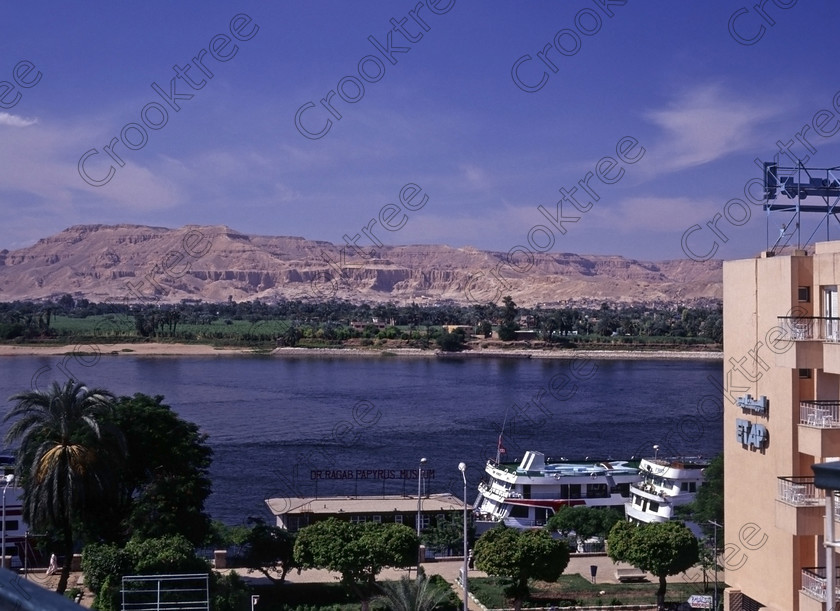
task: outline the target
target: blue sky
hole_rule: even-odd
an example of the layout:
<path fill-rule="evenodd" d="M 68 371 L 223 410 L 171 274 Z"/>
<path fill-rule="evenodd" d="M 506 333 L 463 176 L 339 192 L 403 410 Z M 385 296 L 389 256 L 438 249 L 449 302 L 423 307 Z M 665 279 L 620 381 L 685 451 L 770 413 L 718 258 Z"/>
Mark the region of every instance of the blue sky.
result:
<path fill-rule="evenodd" d="M 759 172 L 753 159 L 773 159 L 779 142 L 794 141 L 789 151 L 816 167 L 840 165 L 840 134 L 820 136 L 811 124 L 820 109 L 840 116 L 832 102 L 840 87 L 832 62 L 840 50 L 835 30 L 840 6 L 829 2 L 767 1 L 762 12 L 746 2 L 703 3 L 575 1 L 425 0 L 344 2 L 314 0 L 307 2 L 4 3 L 0 27 L 0 248 L 17 249 L 74 224 L 133 223 L 174 227 L 189 224 L 224 224 L 247 233 L 300 236 L 340 243 L 377 219 L 383 206 L 398 203 L 401 188 L 412 182 L 430 197 L 422 209 L 395 211 L 402 228 L 375 233 L 386 245 L 438 243 L 502 251 L 536 240 L 535 249 L 656 259 L 753 256 L 766 247 L 768 220 L 759 206 L 727 206 Z M 596 201 L 578 187 L 582 213 L 566 204 L 561 213 L 580 218 L 556 228 L 537 207 L 556 213 L 561 187 L 569 191 L 607 156 L 617 161 L 601 166 L 607 182 L 589 178 Z M 629 137 L 638 142 L 633 164 L 618 159 L 616 144 Z M 340 87 L 346 99 L 330 95 L 336 118 L 319 101 Z M 720 218 L 717 236 L 704 224 L 725 211 L 735 223 Z M 769 232 L 775 237 L 787 216 L 772 215 Z M 822 217 L 804 219 L 803 241 Z M 823 116 L 823 134 L 831 132 L 837 117 Z M 122 167 L 103 148 L 115 139 L 125 138 L 111 146 Z M 687 237 L 688 254 L 682 236 L 694 224 L 702 227 Z M 520 88 L 511 73 L 518 60 Z M 310 138 L 296 128 L 296 113 Z"/>

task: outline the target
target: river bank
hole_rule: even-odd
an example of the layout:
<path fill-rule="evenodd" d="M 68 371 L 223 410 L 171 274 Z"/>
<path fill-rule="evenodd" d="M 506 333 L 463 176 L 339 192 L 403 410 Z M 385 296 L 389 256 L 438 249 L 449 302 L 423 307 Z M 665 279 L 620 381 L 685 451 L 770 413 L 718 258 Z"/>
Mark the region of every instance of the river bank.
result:
<path fill-rule="evenodd" d="M 466 351 L 458 353 L 442 353 L 438 351 L 415 348 L 367 349 L 349 348 L 277 348 L 269 352 L 248 347 L 217 347 L 201 344 L 161 343 L 125 343 L 88 345 L 59 345 L 41 346 L 28 344 L 14 345 L 0 345 L 0 356 L 51 356 L 71 354 L 89 354 L 98 353 L 104 356 L 238 356 L 256 354 L 268 354 L 278 357 L 299 357 L 303 356 L 322 357 L 373 358 L 393 357 L 452 358 L 509 358 L 564 359 L 577 358 L 623 360 L 694 360 L 717 361 L 722 360 L 722 353 L 707 351 L 645 350 L 628 349 L 616 350 L 558 350 L 522 349 L 500 350 L 487 349 Z"/>

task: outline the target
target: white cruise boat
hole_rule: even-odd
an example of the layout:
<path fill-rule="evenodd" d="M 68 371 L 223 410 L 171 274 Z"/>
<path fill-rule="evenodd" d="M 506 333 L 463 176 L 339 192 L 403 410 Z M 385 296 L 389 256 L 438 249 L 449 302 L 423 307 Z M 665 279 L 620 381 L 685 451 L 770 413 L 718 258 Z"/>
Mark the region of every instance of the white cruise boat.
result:
<path fill-rule="evenodd" d="M 485 468 L 487 479 L 479 484 L 475 506 L 477 535 L 501 522 L 509 526 L 522 529 L 541 526 L 562 506 L 583 505 L 597 507 L 622 507 L 630 498 L 630 487 L 641 480 L 638 463 L 634 461 L 618 461 L 546 462 L 544 454 L 536 451 L 528 451 L 520 463 L 503 463 L 489 460 Z"/>
<path fill-rule="evenodd" d="M 704 470 L 709 463 L 699 459 L 669 459 L 645 458 L 640 462 L 641 481 L 630 486 L 631 500 L 625 504 L 625 514 L 628 520 L 641 523 L 664 522 L 670 520 L 673 516 L 675 507 L 686 504 L 694 500 L 697 491 L 704 481 Z"/>

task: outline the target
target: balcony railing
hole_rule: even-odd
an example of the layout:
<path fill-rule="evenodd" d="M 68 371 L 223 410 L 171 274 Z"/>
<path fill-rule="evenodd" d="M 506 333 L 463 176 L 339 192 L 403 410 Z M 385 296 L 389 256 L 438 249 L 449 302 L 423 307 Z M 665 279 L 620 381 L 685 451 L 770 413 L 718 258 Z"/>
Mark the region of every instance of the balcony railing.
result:
<path fill-rule="evenodd" d="M 814 485 L 814 476 L 787 476 L 785 477 L 778 477 L 778 500 L 790 505 L 797 506 L 809 506 L 823 504 L 825 500 L 823 491 L 818 489 Z"/>
<path fill-rule="evenodd" d="M 797 341 L 813 341 L 840 342 L 840 318 L 832 317 L 802 317 L 780 316 L 778 318 L 780 327 L 787 335 L 786 339 L 791 339 Z"/>
<path fill-rule="evenodd" d="M 800 401 L 800 424 L 820 428 L 836 428 L 840 427 L 840 401 L 829 400 Z"/>
<path fill-rule="evenodd" d="M 811 597 L 823 603 L 826 599 L 826 586 L 827 584 L 825 567 L 808 567 L 802 569 L 802 590 Z M 834 586 L 836 593 L 840 585 L 840 570 L 840 566 L 835 573 Z"/>

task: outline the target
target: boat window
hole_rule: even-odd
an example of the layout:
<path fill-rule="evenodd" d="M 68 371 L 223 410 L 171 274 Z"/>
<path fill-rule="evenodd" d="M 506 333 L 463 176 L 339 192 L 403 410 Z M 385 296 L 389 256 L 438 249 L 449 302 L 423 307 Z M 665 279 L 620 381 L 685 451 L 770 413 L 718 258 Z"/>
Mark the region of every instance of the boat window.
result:
<path fill-rule="evenodd" d="M 586 496 L 590 498 L 604 498 L 609 496 L 607 484 L 587 484 L 586 491 L 587 489 Z"/>
<path fill-rule="evenodd" d="M 509 517 L 516 518 L 529 518 L 529 507 L 525 506 L 515 505 L 510 509 Z"/>
<path fill-rule="evenodd" d="M 682 482 L 681 485 L 681 491 L 687 492 L 688 490 L 688 482 Z"/>
<path fill-rule="evenodd" d="M 654 501 L 650 501 L 649 506 L 649 511 L 653 512 L 657 512 L 659 509 L 659 503 Z"/>
<path fill-rule="evenodd" d="M 614 486 L 610 490 L 610 494 L 619 494 L 625 498 L 630 496 L 630 484 L 624 483 L 622 484 L 618 484 Z"/>
<path fill-rule="evenodd" d="M 530 499 L 531 497 L 531 485 L 523 485 L 522 490 L 522 494 L 524 499 Z"/>

